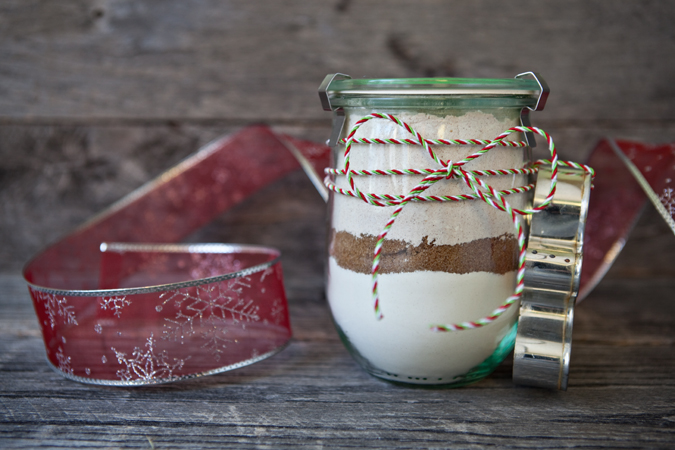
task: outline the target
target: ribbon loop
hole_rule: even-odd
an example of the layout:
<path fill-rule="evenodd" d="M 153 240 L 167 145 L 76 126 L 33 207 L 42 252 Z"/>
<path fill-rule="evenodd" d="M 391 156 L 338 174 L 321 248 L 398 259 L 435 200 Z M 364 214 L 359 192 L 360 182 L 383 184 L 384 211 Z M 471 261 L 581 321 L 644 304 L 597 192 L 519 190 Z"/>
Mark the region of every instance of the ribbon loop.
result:
<path fill-rule="evenodd" d="M 278 135 L 266 126 L 251 126 L 235 134 L 215 140 L 189 158 L 123 199 L 60 241 L 36 255 L 25 267 L 24 273 L 40 324 L 49 363 L 65 377 L 85 383 L 122 386 L 146 385 L 193 378 L 234 369 L 259 361 L 283 349 L 292 336 L 278 250 L 253 246 L 218 244 L 145 244 L 149 242 L 177 242 L 231 207 L 300 166 L 287 147 L 290 142 L 311 166 L 323 168 L 328 164 L 329 148 L 312 143 Z"/>

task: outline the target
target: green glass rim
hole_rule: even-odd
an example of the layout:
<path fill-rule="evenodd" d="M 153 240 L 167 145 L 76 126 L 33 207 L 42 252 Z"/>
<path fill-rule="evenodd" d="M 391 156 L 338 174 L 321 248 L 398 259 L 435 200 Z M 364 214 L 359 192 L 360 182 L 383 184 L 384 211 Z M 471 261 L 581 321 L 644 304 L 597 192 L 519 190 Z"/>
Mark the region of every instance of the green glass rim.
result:
<path fill-rule="evenodd" d="M 453 78 L 401 78 L 399 79 L 341 79 L 332 81 L 327 90 L 327 94 L 333 107 L 382 107 L 386 108 L 411 107 L 525 107 L 535 105 L 540 93 L 540 86 L 535 80 L 518 78 L 503 79 Z"/>

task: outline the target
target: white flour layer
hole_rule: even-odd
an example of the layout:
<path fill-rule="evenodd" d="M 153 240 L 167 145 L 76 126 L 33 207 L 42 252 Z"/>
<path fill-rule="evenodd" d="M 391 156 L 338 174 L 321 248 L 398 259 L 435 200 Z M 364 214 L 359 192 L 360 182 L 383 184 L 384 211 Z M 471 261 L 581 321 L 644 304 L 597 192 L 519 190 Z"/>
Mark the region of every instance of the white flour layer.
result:
<path fill-rule="evenodd" d="M 484 272 L 457 274 L 441 272 L 420 272 L 380 275 L 381 306 L 384 318 L 377 321 L 370 294 L 371 277 L 339 267 L 334 258 L 330 258 L 327 294 L 334 319 L 354 347 L 375 368 L 397 376 L 402 381 L 410 382 L 407 377 L 420 378 L 416 383 L 451 383 L 454 378 L 465 374 L 490 356 L 511 328 L 516 318 L 518 306 L 514 305 L 494 323 L 478 329 L 454 332 L 431 332 L 430 325 L 473 320 L 488 314 L 508 297 L 514 290 L 514 273 L 502 275 Z"/>

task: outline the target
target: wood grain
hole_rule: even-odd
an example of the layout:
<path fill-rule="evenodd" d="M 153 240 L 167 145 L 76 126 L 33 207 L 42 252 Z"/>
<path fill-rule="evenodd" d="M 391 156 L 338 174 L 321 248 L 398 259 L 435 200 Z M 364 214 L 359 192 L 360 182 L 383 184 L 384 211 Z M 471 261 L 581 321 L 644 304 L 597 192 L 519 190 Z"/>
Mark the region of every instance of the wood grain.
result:
<path fill-rule="evenodd" d="M 563 4 L 526 0 L 504 3 L 497 0 L 464 1 L 388 1 L 386 7 L 376 0 L 313 2 L 304 0 L 248 2 L 244 0 L 173 1 L 83 0 L 56 3 L 38 0 L 10 0 L 0 5 L 0 116 L 14 118 L 71 118 L 196 119 L 223 118 L 251 121 L 271 120 L 314 121 L 321 116 L 315 92 L 325 73 L 340 72 L 359 77 L 443 76 L 476 77 L 510 77 L 530 69 L 542 72 L 555 92 L 541 117 L 569 120 L 675 121 L 675 90 L 670 82 L 675 74 L 675 61 L 665 56 L 675 53 L 675 38 L 672 28 L 675 6 L 669 1 L 627 2 L 573 0 Z"/>
<path fill-rule="evenodd" d="M 497 445 L 508 448 L 566 448 L 570 446 L 605 448 L 668 448 L 675 441 L 675 371 L 673 332 L 672 280 L 649 286 L 639 282 L 603 283 L 578 309 L 569 392 L 565 393 L 514 387 L 510 379 L 510 363 L 505 363 L 491 377 L 472 386 L 456 390 L 420 389 L 391 384 L 366 375 L 347 354 L 331 325 L 325 303 L 317 300 L 290 299 L 295 338 L 290 347 L 275 357 L 240 370 L 195 381 L 151 388 L 116 389 L 81 385 L 61 378 L 47 367 L 28 297 L 18 276 L 2 276 L 2 309 L 10 313 L 0 319 L 0 333 L 4 343 L 0 368 L 1 393 L 0 428 L 10 448 L 37 445 L 101 448 L 116 446 L 150 448 L 146 435 L 157 448 L 238 448 L 242 446 L 320 448 L 399 448 L 420 447 L 465 448 Z M 631 296 L 616 297 L 616 291 L 641 291 L 645 296 L 640 304 Z"/>
<path fill-rule="evenodd" d="M 320 110 L 316 90 L 325 73 L 340 71 L 359 77 L 452 76 L 477 77 L 510 77 L 523 70 L 537 70 L 546 77 L 553 90 L 545 111 L 533 115 L 533 123 L 552 133 L 563 158 L 583 161 L 600 137 L 608 136 L 658 142 L 675 140 L 674 59 L 662 56 L 672 53 L 675 40 L 670 24 L 675 15 L 673 2 L 653 1 L 640 4 L 574 0 L 563 5 L 522 0 L 505 5 L 495 0 L 471 2 L 423 0 L 418 2 L 392 1 L 385 8 L 374 0 L 321 2 L 295 1 L 176 1 L 84 0 L 54 3 L 43 0 L 7 0 L 0 5 L 0 159 L 0 231 L 5 245 L 0 246 L 0 268 L 17 269 L 36 251 L 222 133 L 232 132 L 245 124 L 262 121 L 302 138 L 323 141 L 329 134 L 330 116 Z M 542 145 L 535 155 L 546 156 Z"/>
<path fill-rule="evenodd" d="M 625 2 L 601 0 L 559 2 L 478 0 L 472 1 L 280 0 L 150 0 L 138 3 L 131 0 L 7 0 L 0 3 L 0 353 L 0 447 L 5 448 L 595 448 L 673 448 L 675 444 L 675 238 L 654 210 L 649 206 L 615 264 L 593 293 L 576 308 L 569 391 L 562 393 L 513 386 L 509 358 L 486 380 L 461 389 L 425 389 L 392 384 L 370 377 L 356 365 L 337 337 L 323 295 L 323 261 L 325 257 L 325 205 L 301 173 L 294 173 L 192 235 L 188 240 L 268 244 L 281 249 L 295 337 L 288 349 L 270 359 L 236 371 L 183 383 L 147 388 L 124 389 L 88 386 L 65 380 L 48 367 L 32 305 L 18 271 L 37 250 L 215 138 L 253 122 L 265 122 L 288 134 L 321 142 L 329 136 L 330 118 L 320 108 L 315 90 L 326 73 L 343 72 L 358 77 L 509 77 L 530 69 L 544 74 L 553 91 L 545 111 L 533 114 L 532 121 L 552 134 L 563 158 L 583 161 L 598 139 L 606 135 L 652 142 L 675 141 L 675 32 L 675 3 L 664 0 Z"/>
<path fill-rule="evenodd" d="M 194 152 L 201 146 L 222 135 L 234 132 L 241 127 L 221 122 L 206 126 L 177 122 L 148 125 L 99 125 L 76 122 L 72 125 L 0 125 L 0 234 L 4 242 L 0 249 L 0 270 L 19 270 L 33 254 L 116 201 Z M 552 133 L 563 159 L 582 161 L 601 137 L 608 135 L 647 140 L 668 140 L 671 136 L 666 129 L 632 128 L 627 130 L 593 129 L 552 129 L 542 126 Z M 274 126 L 276 130 L 318 142 L 324 141 L 331 129 L 327 126 Z M 655 219 L 644 223 L 643 252 L 651 245 L 655 249 L 665 245 L 672 251 L 672 245 L 651 238 L 669 235 L 661 228 L 653 229 L 660 221 L 656 215 L 649 215 Z M 673 265 L 649 264 L 650 258 L 644 258 L 648 265 L 629 269 L 635 271 L 666 270 Z M 323 211 L 323 205 L 310 193 L 304 193 L 301 201 L 310 201 L 317 212 Z M 276 201 L 286 197 L 286 187 L 268 191 L 277 192 Z M 546 149 L 543 144 L 535 149 L 536 157 L 545 157 Z M 301 191 L 291 186 L 302 182 L 300 176 L 287 187 L 297 193 Z M 253 237 L 254 232 L 247 237 L 231 237 L 245 243 Z M 322 227 L 323 218 L 314 223 Z M 217 236 L 222 240 L 228 236 Z"/>
<path fill-rule="evenodd" d="M 124 389 L 88 386 L 68 381 L 52 371 L 44 361 L 42 343 L 25 286 L 17 273 L 0 275 L 0 340 L 4 343 L 0 355 L 0 440 L 6 448 L 44 447 L 221 448 L 430 448 L 458 448 L 496 446 L 507 448 L 567 448 L 571 446 L 603 448 L 671 448 L 675 439 L 675 304 L 672 300 L 675 278 L 669 276 L 633 277 L 624 275 L 624 267 L 635 267 L 650 262 L 642 252 L 643 240 L 630 241 L 606 278 L 576 310 L 570 381 L 567 393 L 512 386 L 510 358 L 485 380 L 459 390 L 416 388 L 383 382 L 366 374 L 349 356 L 335 332 L 322 293 L 323 243 L 321 201 L 303 175 L 298 173 L 256 195 L 251 202 L 229 212 L 191 237 L 195 241 L 238 237 L 284 248 L 284 266 L 295 336 L 289 348 L 273 358 L 233 372 L 174 385 Z M 664 231 L 651 211 L 638 223 L 637 235 Z"/>

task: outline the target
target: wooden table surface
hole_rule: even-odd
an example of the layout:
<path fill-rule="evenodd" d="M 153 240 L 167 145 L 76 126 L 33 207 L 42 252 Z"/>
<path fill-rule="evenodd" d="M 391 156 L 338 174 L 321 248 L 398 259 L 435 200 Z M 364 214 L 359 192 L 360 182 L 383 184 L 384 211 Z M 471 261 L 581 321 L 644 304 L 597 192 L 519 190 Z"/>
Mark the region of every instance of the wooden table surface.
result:
<path fill-rule="evenodd" d="M 563 157 L 583 161 L 599 137 L 606 135 L 652 141 L 675 141 L 675 72 L 673 23 L 675 6 L 672 2 L 624 3 L 596 0 L 559 3 L 518 0 L 507 4 L 494 0 L 472 2 L 341 0 L 332 2 L 290 1 L 177 1 L 85 0 L 65 2 L 10 0 L 0 4 L 0 306 L 0 448 L 675 448 L 675 237 L 649 205 L 612 269 L 587 299 L 576 307 L 572 356 L 568 392 L 555 392 L 512 385 L 510 357 L 488 379 L 460 389 L 428 389 L 393 384 L 368 376 L 349 356 L 333 328 L 323 292 L 325 205 L 301 172 L 292 174 L 189 237 L 192 242 L 238 242 L 270 245 L 281 249 L 294 337 L 289 347 L 272 358 L 235 371 L 188 382 L 141 388 L 96 387 L 65 380 L 46 365 L 38 324 L 19 269 L 32 254 L 117 199 L 181 160 L 207 141 L 252 122 L 266 122 L 278 130 L 306 139 L 326 140 L 331 120 L 321 112 L 315 90 L 326 73 L 341 72 L 370 77 L 439 76 L 509 77 L 528 69 L 544 73 L 553 91 L 546 111 L 532 115 L 535 123 L 553 133 Z"/>
<path fill-rule="evenodd" d="M 675 237 L 651 208 L 643 217 L 623 253 L 606 278 L 576 309 L 569 389 L 564 393 L 512 385 L 510 356 L 488 379 L 459 389 L 427 389 L 392 384 L 367 375 L 348 354 L 334 330 L 322 291 L 322 201 L 300 172 L 258 194 L 251 202 L 225 215 L 192 238 L 216 242 L 223 236 L 258 241 L 272 240 L 282 244 L 294 337 L 289 347 L 272 358 L 232 372 L 188 382 L 145 388 L 114 388 L 83 385 L 64 379 L 47 366 L 38 326 L 24 282 L 16 272 L 0 276 L 0 337 L 3 344 L 0 353 L 0 447 L 160 448 L 462 448 L 495 446 L 514 448 L 671 448 L 675 443 L 675 282 L 672 272 L 652 275 L 639 269 L 651 266 L 650 253 L 665 250 L 674 255 Z M 292 209 L 295 214 L 283 216 L 281 209 Z"/>

